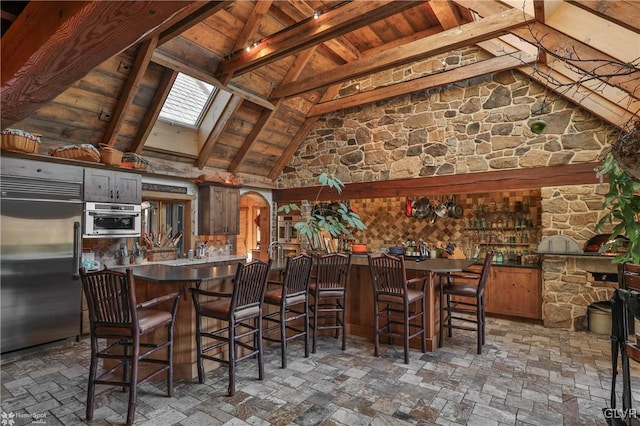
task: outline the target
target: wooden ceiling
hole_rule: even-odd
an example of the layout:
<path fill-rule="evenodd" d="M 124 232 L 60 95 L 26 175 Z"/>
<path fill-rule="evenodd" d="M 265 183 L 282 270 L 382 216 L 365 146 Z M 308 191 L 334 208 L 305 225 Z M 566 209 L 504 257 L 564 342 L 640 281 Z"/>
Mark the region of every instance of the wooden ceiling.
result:
<path fill-rule="evenodd" d="M 543 0 L 441 0 L 421 1 L 359 0 L 348 2 L 321 0 L 239 1 L 123 1 L 69 2 L 2 2 L 2 128 L 15 127 L 42 135 L 43 151 L 51 147 L 74 143 L 106 144 L 145 155 L 170 174 L 172 163 L 204 173 L 218 171 L 270 181 L 278 177 L 321 114 L 455 82 L 506 69 L 519 70 L 616 126 L 622 126 L 640 112 L 640 1 Z M 159 121 L 158 113 L 178 72 L 182 72 L 221 88 L 226 95 L 215 98 L 209 114 L 199 129 L 186 129 Z M 353 90 L 360 78 L 463 48 L 479 46 L 493 58 L 475 63 L 447 67 L 415 81 Z"/>

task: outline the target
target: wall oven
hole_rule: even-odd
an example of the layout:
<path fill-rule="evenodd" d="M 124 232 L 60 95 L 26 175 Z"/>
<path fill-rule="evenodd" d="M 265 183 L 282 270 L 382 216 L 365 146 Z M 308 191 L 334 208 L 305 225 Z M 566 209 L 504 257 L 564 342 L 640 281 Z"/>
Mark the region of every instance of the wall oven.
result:
<path fill-rule="evenodd" d="M 107 238 L 130 237 L 139 237 L 141 232 L 141 206 L 137 204 L 129 204 L 107 203 L 86 202 L 84 207 L 83 218 L 83 236 L 89 238 Z"/>
<path fill-rule="evenodd" d="M 283 243 L 299 243 L 299 239 L 298 230 L 294 227 L 295 223 L 299 222 L 301 220 L 300 216 L 284 215 L 278 215 L 278 221 L 277 232 L 278 242 Z"/>

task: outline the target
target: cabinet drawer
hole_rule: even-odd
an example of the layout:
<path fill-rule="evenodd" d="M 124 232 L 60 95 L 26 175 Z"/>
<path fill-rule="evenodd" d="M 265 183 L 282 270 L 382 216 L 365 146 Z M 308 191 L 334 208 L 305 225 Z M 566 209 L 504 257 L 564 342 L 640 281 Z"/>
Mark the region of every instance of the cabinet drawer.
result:
<path fill-rule="evenodd" d="M 54 180 L 81 183 L 83 182 L 83 167 L 24 159 L 1 157 L 2 176 L 7 176 L 24 177 L 49 180 Z"/>

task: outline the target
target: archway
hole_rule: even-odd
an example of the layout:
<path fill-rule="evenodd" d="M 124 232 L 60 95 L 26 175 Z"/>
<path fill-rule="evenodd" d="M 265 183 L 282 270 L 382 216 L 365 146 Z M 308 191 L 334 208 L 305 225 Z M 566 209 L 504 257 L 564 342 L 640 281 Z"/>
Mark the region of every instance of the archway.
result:
<path fill-rule="evenodd" d="M 270 227 L 271 223 L 270 219 L 271 215 L 269 202 L 259 193 L 250 191 L 241 195 L 240 200 L 240 228 L 236 246 L 236 254 L 241 255 L 246 255 L 252 259 L 269 260 L 268 248 L 271 231 Z"/>

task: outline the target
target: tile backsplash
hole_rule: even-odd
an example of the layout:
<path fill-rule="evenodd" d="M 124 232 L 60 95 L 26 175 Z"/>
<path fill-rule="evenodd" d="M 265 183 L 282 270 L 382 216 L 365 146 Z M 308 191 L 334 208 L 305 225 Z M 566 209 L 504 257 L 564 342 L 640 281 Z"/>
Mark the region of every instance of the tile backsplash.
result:
<path fill-rule="evenodd" d="M 455 201 L 463 207 L 463 217 L 456 219 L 448 217 L 438 219 L 432 223 L 427 219 L 420 219 L 405 216 L 406 197 L 375 198 L 352 200 L 349 205 L 359 213 L 363 221 L 369 229 L 353 232 L 353 241 L 368 245 L 369 251 L 401 244 L 411 238 L 417 241 L 421 239 L 432 245 L 444 248 L 448 243 L 453 242 L 464 250 L 475 245 L 475 239 L 485 237 L 488 241 L 491 233 L 499 233 L 504 229 L 506 234 L 508 216 L 530 220 L 533 227 L 529 230 L 528 242 L 531 248 L 535 249 L 540 239 L 539 224 L 540 226 L 541 198 L 539 190 L 515 191 L 493 193 L 455 194 Z M 426 197 L 433 206 L 446 202 L 450 197 Z M 479 217 L 485 217 L 485 232 L 476 228 L 476 222 Z M 423 197 L 412 197 L 413 202 Z M 499 228 L 498 221 L 503 221 Z"/>

